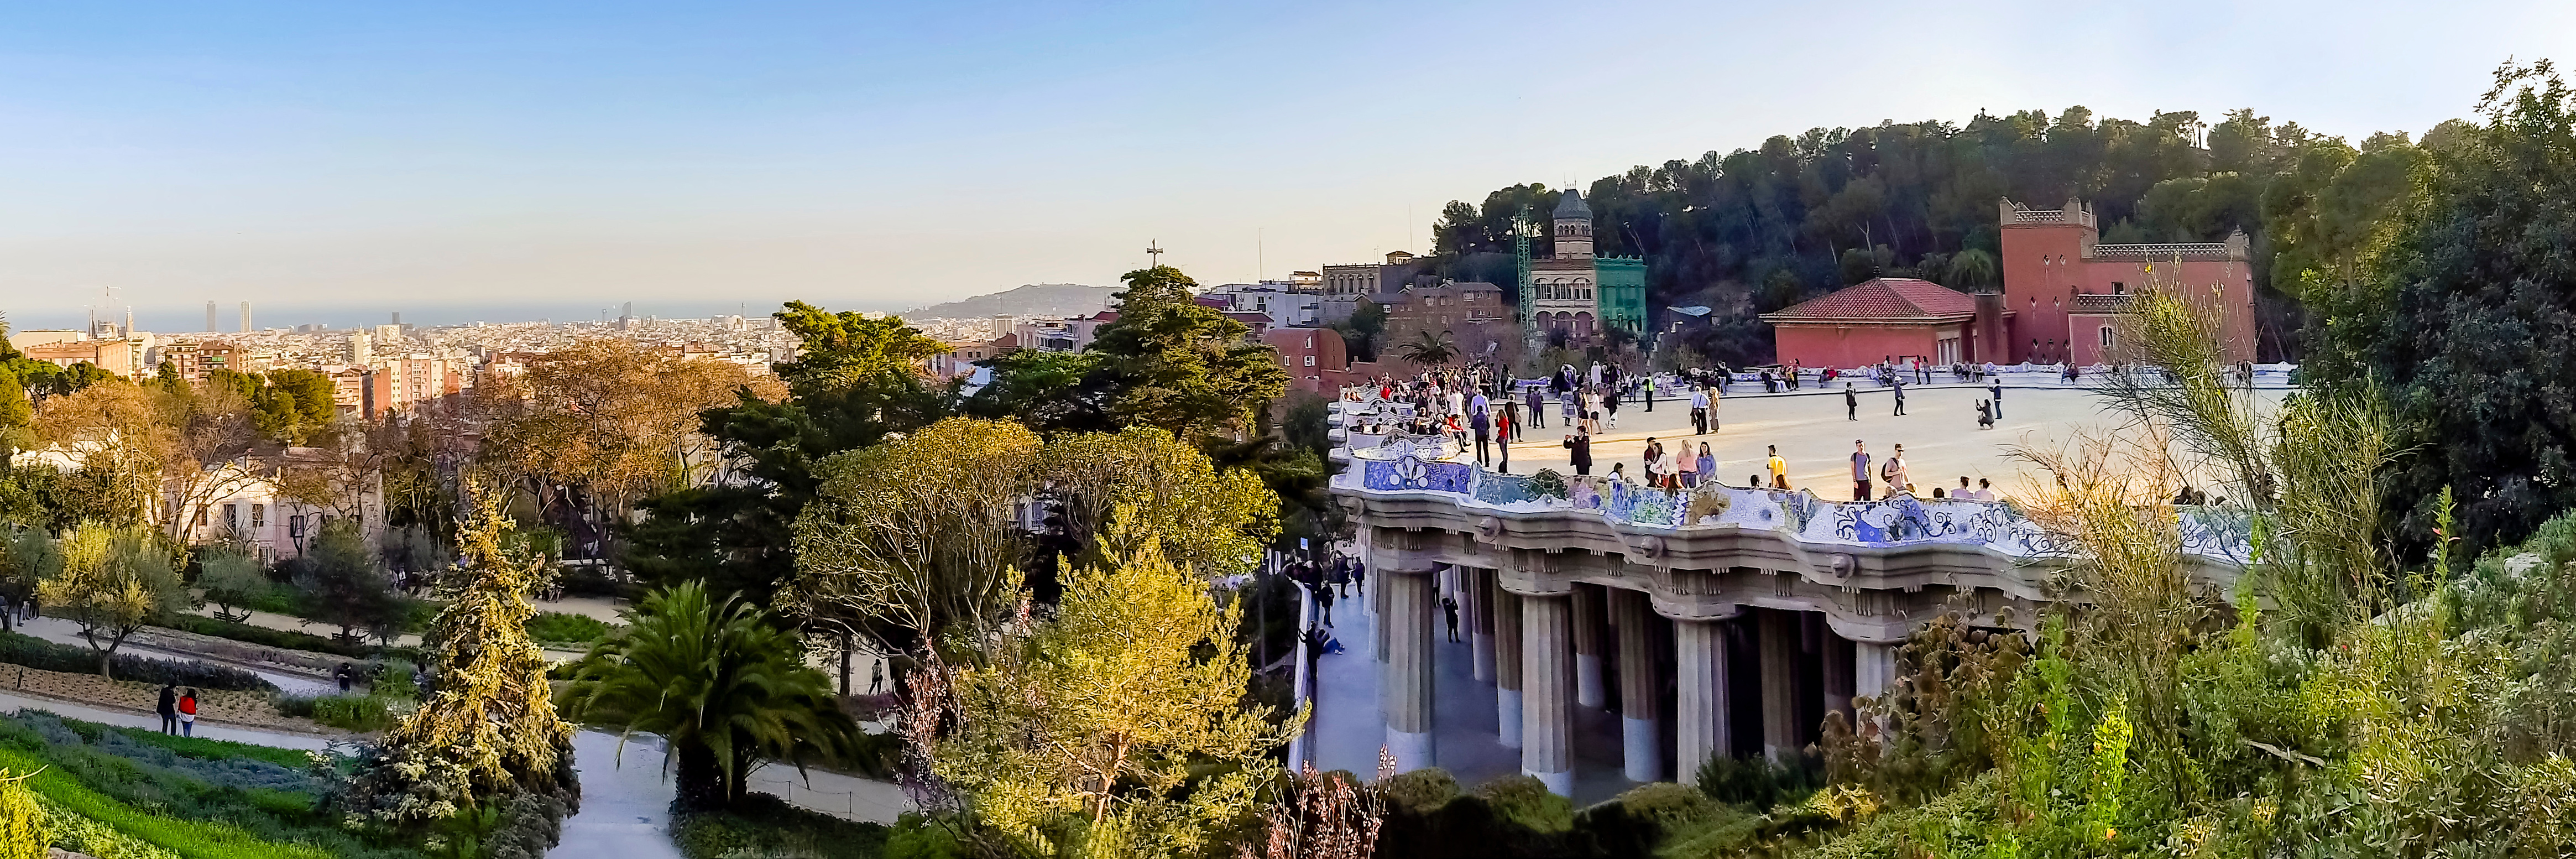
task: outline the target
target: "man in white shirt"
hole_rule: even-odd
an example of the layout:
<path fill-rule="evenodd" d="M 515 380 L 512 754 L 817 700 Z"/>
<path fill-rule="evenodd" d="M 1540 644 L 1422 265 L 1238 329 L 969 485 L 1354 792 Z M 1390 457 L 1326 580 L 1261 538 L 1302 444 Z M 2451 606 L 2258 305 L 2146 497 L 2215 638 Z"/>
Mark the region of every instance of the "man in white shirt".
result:
<path fill-rule="evenodd" d="M 1691 413 L 1696 435 L 1704 435 L 1709 431 L 1708 410 L 1711 401 L 1706 388 L 1695 389 L 1691 401 Z"/>

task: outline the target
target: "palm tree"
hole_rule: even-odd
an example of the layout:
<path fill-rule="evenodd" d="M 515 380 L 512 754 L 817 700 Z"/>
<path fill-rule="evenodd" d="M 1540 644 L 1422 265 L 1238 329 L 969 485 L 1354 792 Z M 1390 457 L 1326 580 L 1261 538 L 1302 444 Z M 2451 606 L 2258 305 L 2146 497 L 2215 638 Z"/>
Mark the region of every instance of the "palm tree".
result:
<path fill-rule="evenodd" d="M 799 639 L 773 623 L 767 611 L 731 596 L 713 603 L 702 583 L 692 581 L 647 595 L 637 608 L 624 612 L 628 629 L 591 649 L 564 695 L 567 714 L 575 720 L 618 727 L 626 735 L 649 733 L 662 736 L 670 747 L 680 802 L 693 807 L 722 807 L 743 794 L 745 778 L 764 760 L 790 761 L 802 772 L 807 763 L 830 760 L 852 748 L 856 724 L 836 706 L 827 677 L 804 663 Z"/>
<path fill-rule="evenodd" d="M 1962 251 L 1951 257 L 1946 266 L 1945 285 L 1963 292 L 1982 292 L 1995 283 L 1998 268 L 1997 261 L 1993 255 L 1983 250 L 1970 248 Z"/>
<path fill-rule="evenodd" d="M 1443 366 L 1458 357 L 1459 351 L 1451 337 L 1445 333 L 1436 333 L 1428 330 L 1418 331 L 1414 340 L 1398 345 L 1396 349 L 1398 356 L 1412 363 L 1423 366 Z"/>

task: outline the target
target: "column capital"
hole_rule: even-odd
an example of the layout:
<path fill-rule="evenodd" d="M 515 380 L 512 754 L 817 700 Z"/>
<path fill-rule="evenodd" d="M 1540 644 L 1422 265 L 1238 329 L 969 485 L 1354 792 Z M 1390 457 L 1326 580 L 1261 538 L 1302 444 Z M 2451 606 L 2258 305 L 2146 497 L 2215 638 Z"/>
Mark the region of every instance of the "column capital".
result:
<path fill-rule="evenodd" d="M 1502 560 L 1503 566 L 1497 568 L 1497 580 L 1506 591 L 1525 597 L 1563 597 L 1572 593 L 1572 581 L 1556 574 L 1560 571 L 1559 557 L 1543 550 L 1514 548 Z"/>
<path fill-rule="evenodd" d="M 1446 532 L 1387 527 L 1372 528 L 1373 555 L 1378 567 L 1372 571 L 1379 574 L 1418 575 L 1429 574 L 1436 568 L 1439 538 Z"/>

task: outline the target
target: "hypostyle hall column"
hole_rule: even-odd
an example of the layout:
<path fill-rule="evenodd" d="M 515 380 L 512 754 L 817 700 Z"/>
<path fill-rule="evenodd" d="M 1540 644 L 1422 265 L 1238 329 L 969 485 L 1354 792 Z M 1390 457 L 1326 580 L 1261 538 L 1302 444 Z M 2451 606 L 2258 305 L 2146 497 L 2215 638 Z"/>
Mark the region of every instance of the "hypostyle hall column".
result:
<path fill-rule="evenodd" d="M 1472 678 L 1481 681 L 1493 681 L 1496 663 L 1494 640 L 1493 600 L 1495 573 L 1490 568 L 1465 567 L 1461 598 L 1469 612 L 1467 620 L 1472 657 Z"/>
<path fill-rule="evenodd" d="M 1799 613 L 1774 609 L 1761 609 L 1757 621 L 1764 754 L 1775 762 L 1784 762 L 1798 753 L 1797 694 L 1801 631 Z"/>
<path fill-rule="evenodd" d="M 1616 628 L 1619 650 L 1624 773 L 1630 781 L 1649 782 L 1661 780 L 1664 769 L 1661 750 L 1660 683 L 1656 673 L 1660 662 L 1653 651 L 1653 613 L 1646 593 L 1626 589 L 1610 589 L 1606 592 Z"/>
<path fill-rule="evenodd" d="M 1875 697 L 1882 696 L 1896 679 L 1896 645 L 1858 641 L 1853 643 L 1853 657 L 1854 695 Z"/>
<path fill-rule="evenodd" d="M 1602 589 L 1598 586 L 1578 583 L 1573 586 L 1570 617 L 1576 684 L 1576 702 L 1583 707 L 1601 708 L 1607 705 L 1601 658 L 1604 620 Z"/>
<path fill-rule="evenodd" d="M 1523 654 L 1521 597 L 1502 589 L 1492 576 L 1488 576 L 1489 616 L 1491 620 L 1499 743 L 1508 748 L 1521 748 L 1523 744 Z"/>
<path fill-rule="evenodd" d="M 1696 785 L 1699 768 L 1709 757 L 1729 753 L 1729 705 L 1727 663 L 1727 633 L 1724 620 L 1674 620 L 1677 657 L 1676 744 L 1677 764 L 1681 783 Z"/>
<path fill-rule="evenodd" d="M 1539 596 L 1525 595 L 1520 598 L 1523 639 L 1523 694 L 1522 771 L 1540 780 L 1554 793 L 1570 797 L 1573 777 L 1571 723 L 1574 674 L 1571 643 L 1573 598 L 1561 595 Z"/>
<path fill-rule="evenodd" d="M 1384 629 L 1388 660 L 1381 668 L 1380 709 L 1386 724 L 1386 746 L 1394 756 L 1399 771 L 1410 771 L 1434 765 L 1433 723 L 1434 587 L 1436 564 L 1431 561 L 1425 534 L 1381 529 L 1381 549 L 1390 543 L 1410 550 L 1384 552 L 1376 577 L 1386 600 L 1378 624 Z"/>

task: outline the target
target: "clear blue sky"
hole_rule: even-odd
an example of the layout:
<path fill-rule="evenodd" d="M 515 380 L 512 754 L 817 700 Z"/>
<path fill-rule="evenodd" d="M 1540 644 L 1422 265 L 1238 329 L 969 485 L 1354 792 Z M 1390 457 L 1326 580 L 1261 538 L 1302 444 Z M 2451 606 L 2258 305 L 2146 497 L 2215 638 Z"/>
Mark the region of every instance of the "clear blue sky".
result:
<path fill-rule="evenodd" d="M 2576 4 L 2553 2 L 2347 3 L 1712 3 L 900 3 L 20 4 L 0 26 L 0 305 L 20 328 L 76 322 L 101 285 L 115 285 L 161 329 L 196 328 L 204 301 L 257 301 L 263 324 L 300 323 L 295 306 L 427 311 L 438 305 L 597 307 L 623 299 L 671 313 L 800 297 L 837 306 L 896 309 L 1033 282 L 1106 282 L 1141 263 L 1148 239 L 1203 282 L 1226 282 L 1422 247 L 1439 205 L 1519 181 L 1583 182 L 1630 166 L 1755 145 L 1772 133 L 2082 104 L 2111 116 L 2245 107 L 2337 135 L 2423 128 L 2468 111 L 2505 58 L 2576 60 Z"/>

